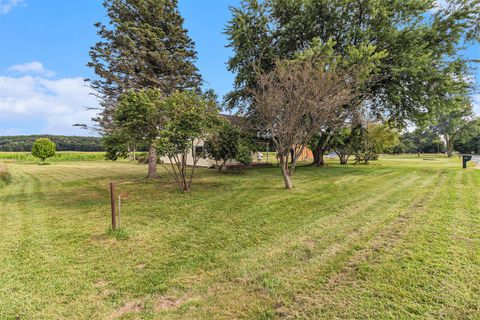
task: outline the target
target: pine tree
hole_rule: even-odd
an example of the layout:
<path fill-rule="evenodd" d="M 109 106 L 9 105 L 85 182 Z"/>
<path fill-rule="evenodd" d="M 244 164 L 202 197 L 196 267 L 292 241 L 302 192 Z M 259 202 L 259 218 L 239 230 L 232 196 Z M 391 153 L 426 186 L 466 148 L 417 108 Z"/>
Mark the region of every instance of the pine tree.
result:
<path fill-rule="evenodd" d="M 178 11 L 177 0 L 105 0 L 103 4 L 106 9 L 110 24 L 95 23 L 101 40 L 94 45 L 90 51 L 91 60 L 87 65 L 95 70 L 98 78 L 94 79 L 87 79 L 96 92 L 101 103 L 102 110 L 98 117 L 94 119 L 100 126 L 104 135 L 111 134 L 115 129 L 112 119 L 118 100 L 121 94 L 131 90 L 151 89 L 158 89 L 165 97 L 178 90 L 197 90 L 201 83 L 201 78 L 195 65 L 197 54 L 194 48 L 194 43 L 189 37 L 186 30 L 183 26 L 183 19 Z M 150 148 L 150 159 L 156 160 L 156 151 L 153 142 Z M 149 169 L 149 177 L 156 177 L 156 165 Z"/>

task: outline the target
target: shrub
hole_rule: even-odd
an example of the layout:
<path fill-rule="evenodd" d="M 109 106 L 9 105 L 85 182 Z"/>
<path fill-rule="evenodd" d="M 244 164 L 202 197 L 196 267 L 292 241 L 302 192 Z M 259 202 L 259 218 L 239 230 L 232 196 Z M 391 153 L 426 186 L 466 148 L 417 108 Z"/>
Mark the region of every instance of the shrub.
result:
<path fill-rule="evenodd" d="M 238 162 L 246 166 L 250 165 L 252 161 L 252 153 L 251 148 L 250 148 L 245 144 L 242 143 L 239 145 L 238 152 L 236 159 Z"/>
<path fill-rule="evenodd" d="M 35 141 L 35 142 L 32 147 L 32 155 L 37 158 L 41 159 L 42 163 L 45 163 L 45 160 L 50 157 L 54 156 L 56 151 L 56 146 L 54 142 L 47 138 L 40 138 Z"/>
<path fill-rule="evenodd" d="M 215 160 L 219 171 L 231 160 L 235 160 L 244 165 L 249 165 L 251 162 L 251 150 L 245 142 L 241 131 L 228 122 L 224 120 L 219 127 L 218 131 L 211 135 L 206 142 L 205 145 L 206 154 Z"/>

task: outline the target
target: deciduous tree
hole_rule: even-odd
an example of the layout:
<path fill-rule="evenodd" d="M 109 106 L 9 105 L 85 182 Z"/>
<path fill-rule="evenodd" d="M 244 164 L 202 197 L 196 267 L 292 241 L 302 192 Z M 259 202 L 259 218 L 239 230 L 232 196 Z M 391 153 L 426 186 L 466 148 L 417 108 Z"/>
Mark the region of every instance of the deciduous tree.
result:
<path fill-rule="evenodd" d="M 398 142 L 398 133 L 394 130 L 383 124 L 369 122 L 362 128 L 361 137 L 358 144 L 355 149 L 355 162 L 367 164 L 372 160 L 378 160 L 379 154 L 389 148 L 393 148 Z"/>
<path fill-rule="evenodd" d="M 321 129 L 321 131 L 313 136 L 313 137 L 309 142 L 309 147 L 312 151 L 313 155 L 313 165 L 318 167 L 326 165 L 325 164 L 324 156 L 326 152 L 331 149 L 333 140 L 333 133 L 334 135 L 333 129 L 327 127 L 326 129 Z"/>
<path fill-rule="evenodd" d="M 32 155 L 37 158 L 41 159 L 42 163 L 44 164 L 46 159 L 51 157 L 55 155 L 56 150 L 56 146 L 54 142 L 47 138 L 40 138 L 35 141 L 35 142 L 32 147 Z"/>
<path fill-rule="evenodd" d="M 340 160 L 340 164 L 346 165 L 350 157 L 354 152 L 357 147 L 361 144 L 362 130 L 361 125 L 349 125 L 349 126 L 336 130 L 332 136 L 333 136 L 332 148 L 338 156 Z"/>
<path fill-rule="evenodd" d="M 197 147 L 210 136 L 218 125 L 218 109 L 215 102 L 208 98 L 191 91 L 178 91 L 162 100 L 161 106 L 162 113 L 165 117 L 165 122 L 156 142 L 157 149 L 160 155 L 168 157 L 170 164 L 162 164 L 173 176 L 180 191 L 185 192 L 190 192 L 192 181 L 197 164 L 200 158 L 205 156 L 204 151 L 197 151 Z M 186 163 L 190 154 L 191 164 Z"/>
<path fill-rule="evenodd" d="M 453 156 L 454 142 L 465 127 L 467 127 L 473 116 L 472 107 L 468 99 L 465 100 L 455 101 L 449 101 L 452 103 L 443 108 L 439 107 L 436 111 L 433 119 L 434 123 L 433 127 L 435 131 L 442 136 L 445 142 L 448 157 Z"/>
<path fill-rule="evenodd" d="M 231 160 L 235 160 L 245 165 L 251 163 L 251 152 L 248 147 L 242 136 L 242 132 L 227 121 L 223 120 L 220 125 L 218 131 L 210 135 L 205 143 L 205 148 L 206 154 L 214 159 L 217 163 L 217 167 L 220 172 L 223 169 L 227 162 Z"/>
<path fill-rule="evenodd" d="M 274 71 L 257 74 L 257 87 L 251 91 L 257 116 L 263 128 L 275 143 L 286 188 L 290 190 L 293 186 L 291 179 L 298 159 L 306 146 L 315 133 L 319 132 L 324 124 L 336 121 L 340 107 L 350 102 L 354 96 L 353 89 L 358 83 L 352 74 L 345 71 L 335 71 L 334 66 L 320 60 L 306 59 L 284 61 L 277 61 Z M 289 159 L 292 147 L 294 151 L 291 163 Z"/>
<path fill-rule="evenodd" d="M 425 120 L 437 104 L 436 98 L 443 93 L 443 83 L 463 79 L 443 72 L 443 68 L 453 60 L 467 76 L 470 64 L 461 55 L 460 50 L 465 43 L 479 40 L 480 2 L 468 0 L 441 1 L 445 4 L 439 7 L 436 0 L 375 1 L 371 0 L 298 0 L 294 1 L 274 0 L 267 1 L 243 0 L 241 5 L 232 9 L 232 17 L 227 26 L 226 33 L 234 53 L 228 63 L 228 69 L 236 74 L 233 91 L 227 95 L 227 106 L 250 115 L 255 109 L 252 100 L 251 90 L 257 87 L 256 71 L 260 69 L 266 73 L 274 69 L 276 59 L 289 59 L 310 47 L 316 38 L 325 43 L 334 39 L 333 52 L 341 58 L 348 55 L 349 50 L 363 46 L 374 47 L 374 53 L 383 54 L 376 67 L 369 70 L 373 76 L 361 88 L 360 102 L 367 101 L 378 117 L 383 117 L 399 127 L 407 121 L 421 122 Z"/>
<path fill-rule="evenodd" d="M 157 173 L 156 166 L 157 162 L 156 139 L 165 121 L 165 116 L 161 108 L 162 102 L 162 97 L 160 91 L 156 89 L 145 89 L 147 90 L 130 91 L 119 98 L 118 104 L 113 115 L 113 130 L 106 136 L 107 157 L 114 161 L 120 156 L 125 156 L 128 152 L 128 142 L 149 146 L 148 172 L 148 177 L 153 178 L 157 177 Z"/>

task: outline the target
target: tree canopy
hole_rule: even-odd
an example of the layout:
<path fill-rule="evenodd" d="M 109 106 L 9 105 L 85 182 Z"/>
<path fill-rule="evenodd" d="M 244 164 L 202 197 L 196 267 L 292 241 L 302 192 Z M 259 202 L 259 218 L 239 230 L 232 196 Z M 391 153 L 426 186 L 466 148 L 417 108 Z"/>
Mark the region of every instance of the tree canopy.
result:
<path fill-rule="evenodd" d="M 334 63 L 330 64 L 328 60 L 309 57 L 308 59 L 299 59 L 276 62 L 275 69 L 267 73 L 261 73 L 257 75 L 258 85 L 252 92 L 255 109 L 261 127 L 275 143 L 286 188 L 289 189 L 293 186 L 291 178 L 298 160 L 310 140 L 325 124 L 338 122 L 342 117 L 341 107 L 347 104 L 355 97 L 354 88 L 359 82 L 355 73 L 350 71 L 337 70 Z"/>
<path fill-rule="evenodd" d="M 232 17 L 227 26 L 226 33 L 234 53 L 228 64 L 228 69 L 236 74 L 234 90 L 226 96 L 227 107 L 247 113 L 253 110 L 250 90 L 258 85 L 255 70 L 269 71 L 275 68 L 275 59 L 288 59 L 312 47 L 315 41 L 333 44 L 332 48 L 335 54 L 343 57 L 353 50 L 363 47 L 369 48 L 371 55 L 381 55 L 376 67 L 371 69 L 372 78 L 363 85 L 361 99 L 368 102 L 377 115 L 386 119 L 397 125 L 403 125 L 407 121 L 424 121 L 443 94 L 447 94 L 452 82 L 464 82 L 469 72 L 469 63 L 459 54 L 459 50 L 467 42 L 478 41 L 480 37 L 478 24 L 480 13 L 479 1 L 459 0 L 447 1 L 446 8 L 439 8 L 434 0 L 381 1 L 363 0 L 299 0 L 295 1 L 275 0 L 268 1 L 244 0 L 239 7 L 232 8 Z"/>

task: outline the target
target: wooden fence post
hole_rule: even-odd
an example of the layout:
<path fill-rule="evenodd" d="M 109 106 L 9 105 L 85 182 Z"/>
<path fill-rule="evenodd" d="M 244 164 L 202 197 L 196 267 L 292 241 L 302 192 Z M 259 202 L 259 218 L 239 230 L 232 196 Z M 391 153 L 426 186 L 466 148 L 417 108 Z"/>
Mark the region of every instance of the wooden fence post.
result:
<path fill-rule="evenodd" d="M 116 230 L 116 217 L 115 198 L 115 187 L 113 182 L 110 183 L 111 202 L 111 212 L 112 226 L 112 230 Z"/>

